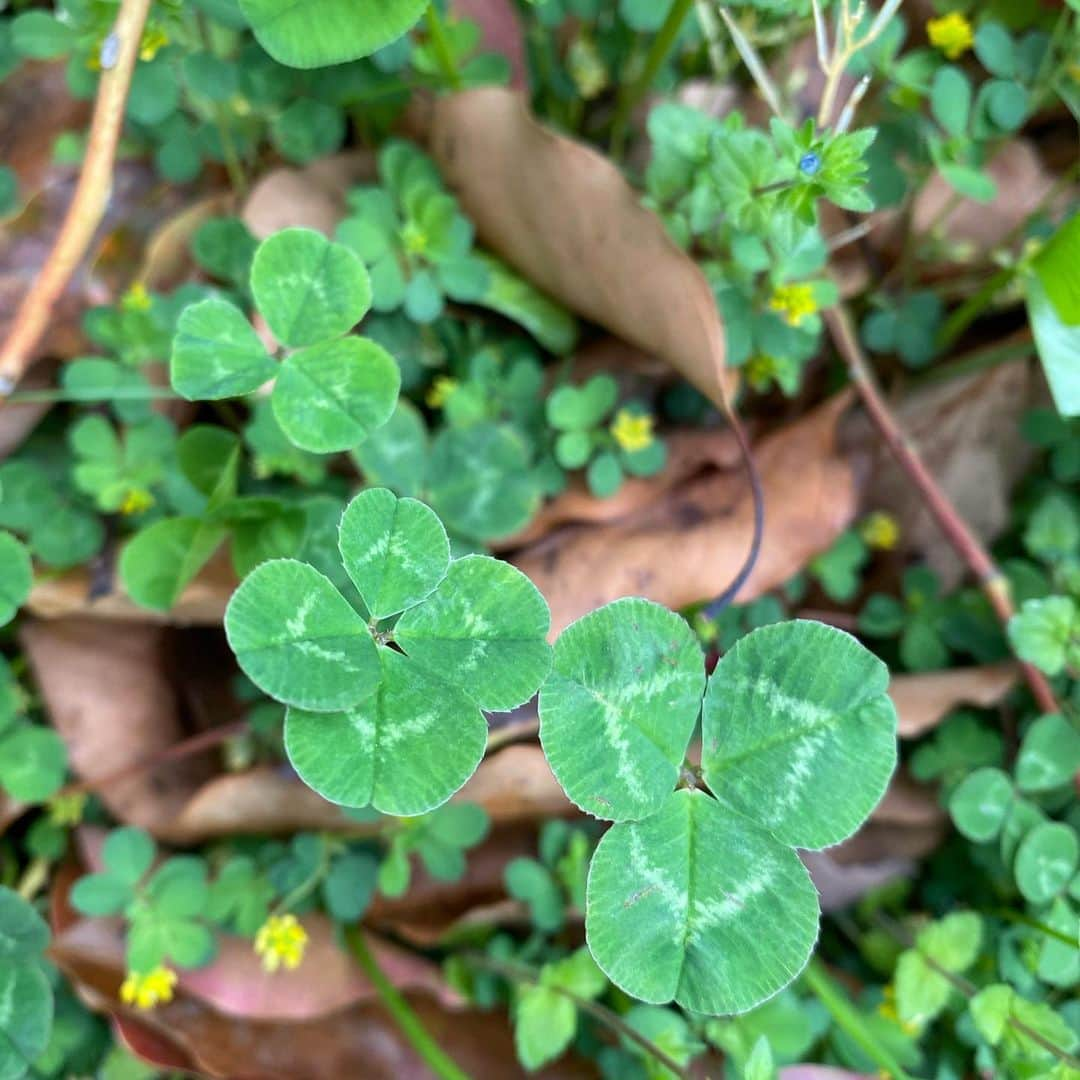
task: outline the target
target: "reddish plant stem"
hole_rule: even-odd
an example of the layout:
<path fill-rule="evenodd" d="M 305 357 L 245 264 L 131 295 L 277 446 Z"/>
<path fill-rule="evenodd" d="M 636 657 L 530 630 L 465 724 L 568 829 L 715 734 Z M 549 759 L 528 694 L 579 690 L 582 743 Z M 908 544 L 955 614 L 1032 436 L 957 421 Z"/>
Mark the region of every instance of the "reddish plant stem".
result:
<path fill-rule="evenodd" d="M 834 342 L 847 367 L 860 398 L 875 427 L 899 465 L 922 495 L 931 514 L 956 552 L 974 574 L 997 616 L 1004 626 L 1015 613 L 1007 580 L 979 540 L 972 532 L 928 469 L 916 449 L 900 427 L 883 397 L 855 334 L 850 315 L 841 304 L 824 312 L 824 318 Z M 1053 690 L 1044 675 L 1031 665 L 1021 662 L 1023 674 L 1040 709 L 1044 712 L 1060 712 Z"/>
<path fill-rule="evenodd" d="M 238 721 L 199 733 L 103 776 L 77 781 L 67 785 L 58 792 L 55 798 L 94 791 L 125 781 L 143 772 L 160 766 L 213 748 L 246 731 L 248 726 L 246 721 Z"/>
<path fill-rule="evenodd" d="M 122 0 L 117 19 L 103 49 L 115 47 L 115 61 L 101 76 L 83 164 L 75 194 L 44 267 L 20 305 L 9 334 L 0 351 L 0 400 L 12 391 L 33 358 L 33 354 L 47 328 L 54 307 L 87 250 L 106 211 L 111 190 L 114 163 L 132 77 L 138 57 L 141 36 L 152 0 Z"/>

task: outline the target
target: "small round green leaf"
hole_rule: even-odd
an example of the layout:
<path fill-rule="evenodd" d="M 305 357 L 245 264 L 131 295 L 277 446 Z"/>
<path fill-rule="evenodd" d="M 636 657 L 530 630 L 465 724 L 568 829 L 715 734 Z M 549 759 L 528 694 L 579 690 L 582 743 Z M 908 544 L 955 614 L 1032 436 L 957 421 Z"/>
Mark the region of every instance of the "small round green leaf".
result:
<path fill-rule="evenodd" d="M 33 583 L 33 569 L 29 553 L 24 545 L 12 534 L 0 530 L 0 626 L 5 625 L 13 619 L 18 609 L 28 599 Z"/>
<path fill-rule="evenodd" d="M 272 397 L 274 415 L 283 432 L 297 446 L 312 453 L 329 453 L 348 450 L 360 443 L 375 429 L 388 420 L 394 410 L 400 386 L 399 370 L 391 355 L 373 341 L 356 337 L 347 337 L 306 348 L 290 355 L 283 363 Z"/>
<path fill-rule="evenodd" d="M 51 728 L 26 723 L 17 725 L 0 736 L 0 787 L 16 800 L 29 803 L 42 802 L 57 791 L 63 781 L 67 766 L 66 746 L 62 738 Z"/>
<path fill-rule="evenodd" d="M 26 1075 L 30 1067 L 47 1048 L 53 1016 L 53 999 L 49 982 L 41 967 L 29 964 L 3 965 L 0 969 L 0 1076 L 6 1080 L 15 1080 Z"/>
<path fill-rule="evenodd" d="M 232 304 L 220 298 L 210 298 L 189 306 L 180 314 L 172 347 L 170 377 L 173 388 L 187 400 L 218 400 L 252 393 L 276 374 L 278 368 L 244 314 Z"/>
<path fill-rule="evenodd" d="M 350 0 L 240 0 L 240 6 L 260 44 L 279 63 L 298 68 L 313 68 L 339 64 L 369 55 L 401 37 L 419 18 L 430 0 L 378 0 L 374 3 L 360 3 Z"/>
<path fill-rule="evenodd" d="M 1025 735 L 1017 762 L 1016 777 L 1019 789 L 1024 792 L 1037 792 L 1048 791 L 1068 783 L 1080 768 L 1080 732 L 1061 715 L 1053 714 L 1039 717 Z"/>
<path fill-rule="evenodd" d="M 818 849 L 843 841 L 864 821 L 884 793 L 896 762 L 896 713 L 887 691 L 888 669 L 852 636 L 824 624 L 795 620 L 763 627 L 744 637 L 720 660 L 710 680 L 703 707 L 702 762 L 704 779 L 723 801 L 764 826 L 779 839 L 795 847 Z"/>
<path fill-rule="evenodd" d="M 445 576 L 450 562 L 450 547 L 446 532 L 436 514 L 421 502 L 410 498 L 400 499 L 386 488 L 372 488 L 357 495 L 346 508 L 341 520 L 339 541 L 343 564 L 373 618 L 384 619 L 415 605 L 431 593 Z"/>
<path fill-rule="evenodd" d="M 659 605 L 638 597 L 615 601 L 588 614 L 564 630 L 556 643 L 552 671 L 540 693 L 541 740 L 552 771 L 572 801 L 587 812 L 611 820 L 643 819 L 665 804 L 677 781 L 689 741 L 699 713 L 705 682 L 704 657 L 691 629 L 681 617 Z"/>
<path fill-rule="evenodd" d="M 267 694 L 287 704 L 311 710 L 328 711 L 352 707 L 375 691 L 381 675 L 377 651 L 366 624 L 326 577 L 307 564 L 285 558 L 264 563 L 247 576 L 230 599 L 224 618 L 227 639 L 243 671 Z"/>
<path fill-rule="evenodd" d="M 387 486 L 400 495 L 416 497 L 421 493 L 428 464 L 428 434 L 423 418 L 417 409 L 405 398 L 401 398 L 389 420 L 352 451 L 352 455 L 370 483 Z"/>
<path fill-rule="evenodd" d="M 958 830 L 967 838 L 979 844 L 995 838 L 1001 830 L 1013 804 L 1014 794 L 1011 779 L 999 769 L 986 767 L 974 771 L 961 782 L 954 791 L 949 801 L 949 810 Z"/>
<path fill-rule="evenodd" d="M 18 961 L 35 959 L 43 953 L 49 942 L 49 928 L 34 908 L 16 892 L 0 885 L 0 959 L 6 964 Z"/>
<path fill-rule="evenodd" d="M 155 845 L 150 836 L 141 829 L 133 827 L 122 827 L 111 832 L 103 845 L 102 858 L 109 874 L 116 879 L 133 887 L 149 869 L 154 859 Z"/>
<path fill-rule="evenodd" d="M 151 610 L 168 611 L 227 536 L 228 530 L 223 526 L 192 517 L 178 517 L 158 520 L 132 537 L 124 547 L 119 564 L 121 580 L 128 594 L 137 604 Z"/>
<path fill-rule="evenodd" d="M 1065 888 L 1076 871 L 1080 857 L 1080 841 L 1075 830 L 1067 824 L 1060 822 L 1045 822 L 1034 827 L 1022 840 L 1017 851 L 1014 870 L 1018 887 L 1025 898 L 1034 904 L 1046 903 Z"/>
<path fill-rule="evenodd" d="M 700 791 L 681 790 L 670 794 L 658 812 L 643 821 L 617 824 L 606 833 L 594 854 L 587 886 L 586 937 L 594 958 L 612 982 L 637 999 L 656 1004 L 674 1000 L 691 1011 L 712 1015 L 741 1013 L 764 1001 L 790 982 L 806 965 L 817 937 L 819 910 L 816 890 L 797 854 L 747 818 L 725 808 Z"/>
<path fill-rule="evenodd" d="M 251 286 L 256 304 L 277 340 L 286 346 L 297 347 L 311 345 L 344 335 L 361 320 L 370 307 L 371 291 L 368 274 L 359 258 L 344 245 L 332 243 L 314 229 L 290 228 L 274 234 L 260 244 L 252 261 Z"/>
<path fill-rule="evenodd" d="M 550 625 L 550 614 L 546 601 L 529 579 L 512 565 L 486 556 L 472 555 L 453 561 L 441 583 L 423 603 L 406 611 L 395 626 L 395 639 L 418 665 L 461 687 L 481 708 L 495 711 L 512 709 L 531 698 L 547 675 L 551 664 L 551 649 L 546 640 Z"/>
<path fill-rule="evenodd" d="M 327 800 L 349 806 L 373 805 L 380 812 L 402 816 L 424 814 L 446 801 L 474 773 L 486 748 L 487 724 L 474 702 L 461 690 L 413 663 L 408 657 L 388 649 L 380 649 L 383 678 L 376 694 L 345 712 L 315 713 L 290 708 L 285 723 L 285 749 L 300 778 Z"/>

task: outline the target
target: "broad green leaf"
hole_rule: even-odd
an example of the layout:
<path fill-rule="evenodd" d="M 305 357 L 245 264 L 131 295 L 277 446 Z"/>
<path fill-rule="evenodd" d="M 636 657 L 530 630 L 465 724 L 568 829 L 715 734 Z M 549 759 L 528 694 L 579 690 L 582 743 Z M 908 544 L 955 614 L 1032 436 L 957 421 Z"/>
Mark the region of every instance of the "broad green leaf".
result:
<path fill-rule="evenodd" d="M 1046 822 L 1036 826 L 1024 837 L 1017 850 L 1014 868 L 1017 884 L 1024 897 L 1034 904 L 1046 903 L 1065 888 L 1076 871 L 1080 857 L 1080 842 L 1075 831 L 1070 825 L 1060 822 Z"/>
<path fill-rule="evenodd" d="M 518 1059 L 527 1070 L 535 1070 L 558 1057 L 567 1049 L 577 1030 L 577 1007 L 572 999 L 544 985 L 525 985 L 519 990 L 514 1015 L 514 1040 Z"/>
<path fill-rule="evenodd" d="M 396 403 L 400 386 L 399 369 L 390 354 L 372 340 L 352 336 L 303 349 L 290 355 L 283 363 L 272 396 L 274 415 L 286 436 L 299 448 L 315 453 L 329 453 L 348 450 L 360 443 L 373 431 L 389 419 Z"/>
<path fill-rule="evenodd" d="M 28 803 L 43 802 L 63 784 L 68 761 L 64 740 L 51 728 L 26 723 L 17 725 L 0 736 L 0 786 L 14 799 Z"/>
<path fill-rule="evenodd" d="M 1056 406 L 1060 414 L 1065 417 L 1080 416 L 1080 326 L 1070 326 L 1063 322 L 1042 284 L 1037 278 L 1029 278 L 1027 285 L 1027 302 L 1028 314 L 1040 359 Z"/>
<path fill-rule="evenodd" d="M 345 712 L 315 713 L 290 708 L 285 723 L 285 746 L 291 762 L 302 780 L 329 801 L 349 806 L 373 805 L 379 812 L 409 817 L 430 811 L 447 800 L 475 771 L 485 751 L 488 725 L 474 702 L 462 692 L 393 650 L 381 649 L 382 679 L 376 694 Z"/>
<path fill-rule="evenodd" d="M 1012 807 L 1014 796 L 1011 780 L 1007 774 L 996 768 L 988 767 L 976 770 L 957 786 L 949 800 L 949 811 L 958 830 L 967 838 L 978 843 L 987 842 L 999 834 Z"/>
<path fill-rule="evenodd" d="M 283 559 L 262 563 L 242 582 L 228 603 L 224 621 L 227 638 L 242 670 L 265 692 L 284 703 L 306 709 L 327 711 L 348 708 L 374 693 L 381 676 L 378 653 L 366 624 L 326 577 L 305 563 Z"/>
<path fill-rule="evenodd" d="M 386 488 L 372 488 L 357 495 L 345 509 L 340 526 L 340 548 L 344 566 L 372 616 L 377 619 L 384 619 L 418 603 L 431 593 L 445 576 L 450 562 L 450 545 L 445 531 L 435 512 L 415 499 L 400 499 Z"/>
<path fill-rule="evenodd" d="M 205 907 L 208 897 L 207 866 L 204 860 L 196 856 L 176 856 L 168 860 L 157 869 L 147 883 L 146 894 L 152 905 L 159 914 L 168 918 L 181 918 L 199 915 Z"/>
<path fill-rule="evenodd" d="M 34 960 L 44 952 L 49 940 L 49 928 L 34 908 L 16 892 L 0 885 L 0 958 L 5 965 L 19 961 Z"/>
<path fill-rule="evenodd" d="M 400 496 L 420 497 L 428 465 L 428 434 L 422 415 L 406 398 L 400 398 L 394 412 L 386 423 L 372 432 L 370 436 L 350 452 L 369 482 L 389 487 Z"/>
<path fill-rule="evenodd" d="M 232 304 L 220 298 L 210 298 L 185 308 L 178 321 L 171 354 L 170 377 L 173 388 L 187 400 L 218 400 L 252 393 L 276 374 L 278 367 L 244 314 Z"/>
<path fill-rule="evenodd" d="M 705 694 L 702 724 L 702 764 L 705 780 L 722 801 L 762 824 L 778 839 L 797 847 L 818 849 L 843 841 L 864 821 L 883 794 L 894 769 L 896 757 L 896 712 L 887 692 L 888 668 L 850 635 L 823 624 L 797 620 L 763 627 L 741 639 L 718 663 Z"/>
<path fill-rule="evenodd" d="M 475 256 L 487 270 L 487 287 L 477 302 L 520 324 L 546 349 L 557 355 L 566 355 L 573 349 L 578 337 L 578 323 L 568 311 L 500 261 L 477 252 Z"/>
<path fill-rule="evenodd" d="M 551 649 L 546 640 L 550 625 L 550 614 L 546 601 L 529 579 L 512 565 L 486 556 L 472 555 L 453 561 L 442 581 L 422 603 L 405 612 L 394 627 L 394 638 L 417 665 L 462 688 L 483 710 L 500 711 L 512 709 L 533 697 L 551 667 Z"/>
<path fill-rule="evenodd" d="M 972 88 L 969 79 L 959 68 L 951 65 L 944 65 L 936 74 L 932 85 L 930 98 L 931 110 L 936 120 L 953 136 L 961 136 L 965 132 L 970 114 L 972 99 Z"/>
<path fill-rule="evenodd" d="M 297 557 L 315 563 L 304 551 L 309 528 L 309 517 L 303 508 L 282 506 L 272 512 L 232 524 L 231 553 L 233 566 L 239 577 L 245 576 L 263 562 L 274 559 Z"/>
<path fill-rule="evenodd" d="M 313 229 L 289 228 L 274 234 L 260 244 L 252 262 L 251 285 L 256 304 L 278 342 L 291 347 L 309 346 L 345 334 L 361 320 L 370 307 L 371 289 L 367 272 L 359 258 L 345 246 L 331 242 Z"/>
<path fill-rule="evenodd" d="M 557 640 L 551 673 L 540 692 L 541 741 L 553 772 L 571 800 L 589 813 L 611 820 L 643 819 L 666 803 L 679 777 L 687 745 L 696 724 L 705 683 L 704 658 L 692 631 L 683 618 L 648 600 L 629 598 L 615 601 L 588 614 L 567 627 Z"/>
<path fill-rule="evenodd" d="M 1080 768 L 1080 732 L 1061 715 L 1054 714 L 1039 717 L 1026 732 L 1016 765 L 1016 778 L 1019 789 L 1024 792 L 1037 792 L 1048 791 L 1069 783 Z"/>
<path fill-rule="evenodd" d="M 1055 900 L 1051 909 L 1043 918 L 1047 926 L 1065 938 L 1042 935 L 1037 972 L 1040 979 L 1048 984 L 1065 988 L 1074 987 L 1080 980 L 1080 922 L 1080 915 L 1063 896 Z"/>
<path fill-rule="evenodd" d="M 122 827 L 111 832 L 103 845 L 102 858 L 107 871 L 111 876 L 133 887 L 150 868 L 155 852 L 154 842 L 147 833 L 140 829 L 132 827 Z"/>
<path fill-rule="evenodd" d="M 1080 212 L 1069 218 L 1055 233 L 1035 259 L 1033 265 L 1044 290 L 1051 302 L 1060 321 L 1067 326 L 1075 326 L 1080 323 Z"/>
<path fill-rule="evenodd" d="M 42 10 L 31 10 L 15 16 L 11 24 L 11 43 L 17 53 L 24 57 L 39 60 L 47 60 L 65 56 L 77 43 L 77 33 L 71 25 Z"/>
<path fill-rule="evenodd" d="M 429 0 L 366 0 L 362 4 L 352 0 L 240 0 L 240 6 L 260 44 L 278 62 L 295 68 L 313 68 L 339 64 L 370 55 L 399 38 L 413 26 L 427 7 Z"/>
<path fill-rule="evenodd" d="M 594 855 L 587 885 L 586 936 L 594 958 L 613 983 L 635 998 L 657 1004 L 673 1000 L 693 1012 L 721 1015 L 746 1011 L 772 996 L 803 970 L 817 938 L 819 909 L 816 890 L 796 853 L 742 815 L 727 809 L 700 791 L 679 790 L 671 794 L 658 812 L 642 821 L 614 825 L 603 837 Z"/>
<path fill-rule="evenodd" d="M 224 526 L 191 517 L 162 518 L 133 536 L 124 547 L 119 564 L 121 580 L 129 596 L 138 604 L 151 610 L 168 611 L 229 534 Z"/>
<path fill-rule="evenodd" d="M 0 1080 L 18 1080 L 29 1072 L 36 1060 L 46 1050 L 53 1017 L 53 999 L 49 982 L 43 970 L 37 965 L 17 963 L 0 967 Z"/>
<path fill-rule="evenodd" d="M 1020 612 L 1011 619 L 1007 627 L 1008 636 L 1019 657 L 1033 664 L 1049 675 L 1057 675 L 1075 658 L 1080 649 L 1080 608 L 1069 596 L 1051 595 L 1038 599 L 1029 599 L 1022 604 Z"/>
<path fill-rule="evenodd" d="M 199 424 L 188 428 L 178 441 L 176 449 L 178 464 L 183 475 L 199 493 L 209 498 L 217 492 L 218 499 L 235 496 L 236 480 L 240 445 L 237 436 L 223 427 Z"/>
<path fill-rule="evenodd" d="M 982 938 L 982 921 L 978 915 L 970 912 L 956 912 L 922 929 L 917 936 L 915 948 L 903 952 L 897 965 L 895 979 L 897 1010 L 901 1020 L 922 1026 L 939 1015 L 952 998 L 955 991 L 951 982 L 939 969 L 954 974 L 965 972 L 977 959 Z"/>
<path fill-rule="evenodd" d="M 106 873 L 86 875 L 76 881 L 71 891 L 70 897 L 72 906 L 81 913 L 92 916 L 107 916 L 121 914 L 134 899 L 134 891 L 131 885 Z"/>
<path fill-rule="evenodd" d="M 0 530 L 0 626 L 5 625 L 13 619 L 18 609 L 28 599 L 33 583 L 33 569 L 29 553 L 23 544 L 12 534 Z"/>
<path fill-rule="evenodd" d="M 431 448 L 428 487 L 431 504 L 451 530 L 469 538 L 488 540 L 510 535 L 529 521 L 540 504 L 541 495 L 532 472 L 527 449 L 520 436 L 511 428 L 490 423 L 480 423 L 468 428 L 446 428 L 437 436 Z"/>

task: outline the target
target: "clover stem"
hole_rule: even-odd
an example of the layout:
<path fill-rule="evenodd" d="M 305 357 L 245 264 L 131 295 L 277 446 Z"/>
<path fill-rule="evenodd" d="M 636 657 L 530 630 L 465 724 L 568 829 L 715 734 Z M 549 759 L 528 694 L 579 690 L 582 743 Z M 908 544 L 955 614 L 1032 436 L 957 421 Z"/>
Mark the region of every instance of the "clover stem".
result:
<path fill-rule="evenodd" d="M 426 25 L 430 41 L 439 64 L 450 87 L 455 90 L 460 90 L 463 85 L 461 76 L 457 66 L 442 17 L 434 0 L 431 1 L 426 12 Z"/>
<path fill-rule="evenodd" d="M 849 1001 L 845 993 L 827 973 L 823 964 L 814 958 L 803 972 L 802 978 L 809 989 L 825 1007 L 838 1027 L 863 1049 L 869 1057 L 895 1080 L 912 1080 L 888 1050 L 880 1044 L 865 1023 L 861 1014 Z"/>
<path fill-rule="evenodd" d="M 636 105 L 644 98 L 671 49 L 686 18 L 694 4 L 694 0 L 674 0 L 666 18 L 653 40 L 640 75 L 630 86 L 624 88 L 618 100 L 612 125 L 610 147 L 613 156 L 620 159 L 625 143 L 631 114 Z"/>
<path fill-rule="evenodd" d="M 346 943 L 371 983 L 402 1034 L 431 1071 L 444 1080 L 470 1080 L 469 1076 L 441 1049 L 407 1001 L 380 968 L 376 959 L 366 943 L 362 929 L 358 927 L 351 927 L 345 931 Z"/>
<path fill-rule="evenodd" d="M 1007 580 L 931 473 L 889 408 L 878 386 L 871 367 L 856 336 L 850 315 L 843 305 L 838 304 L 822 313 L 830 334 L 865 408 L 880 436 L 905 474 L 922 495 L 928 510 L 951 545 L 973 573 L 1001 623 L 1006 626 L 1015 613 Z M 1030 664 L 1021 661 L 1021 669 L 1040 711 L 1052 713 L 1061 711 L 1054 693 L 1044 674 Z"/>
<path fill-rule="evenodd" d="M 0 352 L 0 400 L 10 393 L 33 358 L 33 354 L 48 327 L 53 308 L 85 254 L 105 214 L 108 205 L 117 148 L 124 121 L 126 103 L 139 52 L 140 39 L 153 0 L 122 0 L 109 37 L 118 44 L 115 61 L 101 76 L 83 164 L 73 198 L 55 242 L 40 273 L 22 300 Z"/>
<path fill-rule="evenodd" d="M 563 987 L 549 984 L 546 988 L 571 1000 L 578 1009 L 589 1014 L 628 1040 L 634 1042 L 673 1074 L 685 1080 L 689 1080 L 690 1072 L 611 1010 L 596 1002 L 582 997 Z M 493 958 L 483 954 L 471 952 L 459 954 L 464 961 L 476 967 L 488 970 L 510 981 L 541 985 L 539 973 L 526 966 Z"/>
<path fill-rule="evenodd" d="M 1000 269 L 994 274 L 947 319 L 937 335 L 937 346 L 943 350 L 952 346 L 983 311 L 990 306 L 997 294 L 1011 283 L 1018 273 L 1017 267 L 1011 266 Z"/>
<path fill-rule="evenodd" d="M 319 859 L 311 874 L 285 896 L 274 906 L 273 914 L 278 915 L 289 911 L 309 895 L 326 876 L 329 870 L 332 845 L 329 839 L 324 835 L 319 835 L 320 844 Z"/>

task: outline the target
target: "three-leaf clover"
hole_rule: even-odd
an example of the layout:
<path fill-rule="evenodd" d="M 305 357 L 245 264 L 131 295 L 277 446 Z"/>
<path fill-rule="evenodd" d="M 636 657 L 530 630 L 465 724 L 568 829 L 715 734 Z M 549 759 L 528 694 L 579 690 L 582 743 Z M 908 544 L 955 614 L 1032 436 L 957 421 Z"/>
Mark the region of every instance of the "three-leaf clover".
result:
<path fill-rule="evenodd" d="M 586 935 L 594 957 L 611 980 L 633 996 L 653 1004 L 673 1000 L 694 1011 L 713 1014 L 742 1012 L 775 993 L 802 969 L 817 937 L 817 894 L 794 849 L 834 845 L 854 831 L 881 797 L 895 764 L 895 711 L 886 693 L 887 668 L 849 636 L 824 625 L 796 621 L 764 627 L 746 636 L 722 659 L 706 686 L 702 651 L 685 621 L 645 599 L 625 599 L 596 610 L 570 626 L 556 643 L 552 672 L 540 695 L 541 738 L 552 769 L 572 801 L 588 812 L 616 822 L 601 841 L 593 858 L 587 889 Z M 712 794 L 688 784 L 684 758 L 700 712 L 702 720 L 701 777 Z"/>
<path fill-rule="evenodd" d="M 262 690 L 288 705 L 285 732 L 286 752 L 301 778 L 329 801 L 404 816 L 419 815 L 445 802 L 475 770 L 485 749 L 487 726 L 481 710 L 509 710 L 529 699 L 548 673 L 551 651 L 546 639 L 551 618 L 545 601 L 529 580 L 509 564 L 481 555 L 451 560 L 447 535 L 436 514 L 422 503 L 376 487 L 360 493 L 347 506 L 340 522 L 339 546 L 342 563 L 371 617 L 367 622 L 325 575 L 308 563 L 286 558 L 265 562 L 248 575 L 232 597 L 225 615 L 225 633 L 242 669 Z"/>
<path fill-rule="evenodd" d="M 273 378 L 275 382 L 271 398 L 274 415 L 283 432 L 296 446 L 314 453 L 329 453 L 351 449 L 390 417 L 397 399 L 401 378 L 394 358 L 376 342 L 347 333 L 364 317 L 371 304 L 371 284 L 363 264 L 349 249 L 310 229 L 288 228 L 261 243 L 251 264 L 251 287 L 255 305 L 282 346 L 292 349 L 279 364 L 271 355 L 241 310 L 218 296 L 187 307 L 180 316 L 172 348 L 171 373 L 173 387 L 185 398 L 214 400 L 252 393 Z"/>

